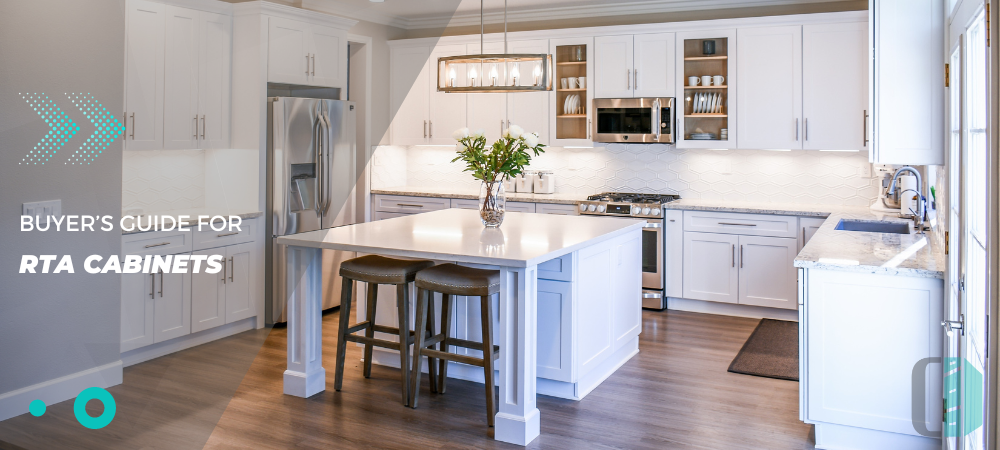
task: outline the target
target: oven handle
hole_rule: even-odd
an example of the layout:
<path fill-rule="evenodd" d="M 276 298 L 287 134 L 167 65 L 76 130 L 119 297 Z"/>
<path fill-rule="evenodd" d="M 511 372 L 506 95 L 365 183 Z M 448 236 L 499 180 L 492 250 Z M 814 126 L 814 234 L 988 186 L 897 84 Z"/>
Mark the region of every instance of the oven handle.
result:
<path fill-rule="evenodd" d="M 643 228 L 646 229 L 657 229 L 662 228 L 662 224 L 655 222 L 648 222 L 644 224 L 643 223 Z"/>
<path fill-rule="evenodd" d="M 658 98 L 653 101 L 653 113 L 651 116 L 652 122 L 652 126 L 655 131 L 655 140 L 659 142 L 661 135 L 661 129 L 660 125 L 662 118 L 660 117 L 661 109 L 660 101 Z"/>

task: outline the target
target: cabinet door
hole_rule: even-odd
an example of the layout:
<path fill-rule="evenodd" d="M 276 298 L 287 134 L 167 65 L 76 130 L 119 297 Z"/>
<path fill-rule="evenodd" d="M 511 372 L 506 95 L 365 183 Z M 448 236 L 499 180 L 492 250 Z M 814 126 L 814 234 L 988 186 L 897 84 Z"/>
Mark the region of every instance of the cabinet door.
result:
<path fill-rule="evenodd" d="M 428 104 L 429 110 L 427 131 L 429 144 L 455 145 L 456 141 L 451 136 L 454 131 L 466 126 L 467 94 L 438 92 L 437 88 L 439 75 L 437 62 L 439 57 L 455 56 L 463 54 L 466 50 L 465 45 L 449 45 L 436 47 L 430 56 L 427 65 L 427 86 L 429 98 Z M 464 79 L 465 74 L 456 74 L 456 82 L 465 83 L 459 79 Z"/>
<path fill-rule="evenodd" d="M 130 351 L 154 343 L 154 294 L 153 287 L 154 279 L 154 274 L 135 273 L 137 274 L 122 274 L 121 279 L 121 352 Z"/>
<path fill-rule="evenodd" d="M 676 46 L 674 33 L 661 33 L 657 34 L 634 35 L 634 97 L 675 97 L 676 58 L 675 58 Z"/>
<path fill-rule="evenodd" d="M 140 0 L 128 2 L 126 54 L 126 146 L 126 150 L 150 150 L 163 148 L 163 117 L 164 49 L 165 19 L 167 7 L 161 4 Z"/>
<path fill-rule="evenodd" d="M 155 300 L 154 327 L 154 342 L 160 342 L 190 334 L 191 330 L 191 307 L 190 274 L 169 274 L 160 272 L 155 274 Z"/>
<path fill-rule="evenodd" d="M 538 300 L 537 349 L 537 377 L 567 382 L 572 382 L 572 342 L 573 338 L 572 327 L 572 284 L 568 282 L 553 281 L 540 279 L 537 283 Z M 495 314 L 494 330 L 498 330 L 499 322 Z"/>
<path fill-rule="evenodd" d="M 251 287 L 255 285 L 254 276 L 252 269 L 256 253 L 253 247 L 254 243 L 247 243 L 238 245 L 226 247 L 227 259 L 226 267 L 229 272 L 226 288 L 226 323 L 230 323 L 256 315 L 253 291 Z"/>
<path fill-rule="evenodd" d="M 430 47 L 398 47 L 391 49 L 391 87 L 392 141 L 394 145 L 412 145 L 425 144 L 427 139 L 428 103 L 429 97 L 428 82 L 428 59 L 430 55 Z"/>
<path fill-rule="evenodd" d="M 216 327 L 226 323 L 226 290 L 227 286 L 226 271 L 213 274 L 205 272 L 206 264 L 202 263 L 200 272 L 191 274 L 192 282 L 191 305 L 191 329 L 193 333 Z M 202 255 L 206 256 L 219 255 L 226 256 L 224 247 L 194 252 L 193 255 Z"/>
<path fill-rule="evenodd" d="M 467 120 L 468 126 L 471 130 L 484 129 L 487 145 L 491 145 L 500 138 L 502 132 L 508 128 L 507 121 L 507 95 L 493 93 L 468 94 Z M 503 53 L 503 43 L 485 43 L 484 54 Z M 467 51 L 470 53 L 479 53 L 481 44 L 468 44 Z M 485 76 L 484 80 L 488 80 L 490 73 L 480 74 Z"/>
<path fill-rule="evenodd" d="M 740 131 L 738 147 L 745 149 L 802 149 L 802 45 L 801 26 L 785 26 L 738 29 L 737 72 L 739 81 L 737 127 Z"/>
<path fill-rule="evenodd" d="M 872 8 L 870 15 L 874 30 L 874 47 L 878 58 L 872 58 L 874 99 L 873 130 L 871 134 L 874 145 L 870 156 L 873 162 L 885 164 L 928 165 L 944 165 L 944 159 L 944 83 L 942 77 L 943 35 L 945 22 L 943 0 L 877 0 L 870 2 Z"/>
<path fill-rule="evenodd" d="M 200 143 L 201 148 L 228 148 L 230 132 L 231 52 L 232 33 L 231 28 L 231 17 L 223 15 L 203 12 L 200 24 L 199 43 L 200 48 L 199 69 L 199 111 L 202 116 L 198 126 L 201 128 Z"/>
<path fill-rule="evenodd" d="M 799 252 L 805 246 L 826 220 L 825 218 L 806 218 L 804 217 L 799 219 L 799 224 L 801 229 L 799 237 Z"/>
<path fill-rule="evenodd" d="M 269 22 L 268 49 L 268 81 L 272 82 L 302 84 L 307 84 L 307 71 L 311 66 L 309 55 L 309 25 L 304 23 L 280 18 L 270 17 Z"/>
<path fill-rule="evenodd" d="M 803 148 L 809 150 L 866 150 L 864 133 L 865 123 L 864 117 L 868 102 L 867 47 L 868 43 L 867 28 L 865 23 L 803 25 Z"/>
<path fill-rule="evenodd" d="M 309 75 L 310 85 L 347 88 L 347 49 L 346 32 L 324 26 L 312 25 L 309 43 L 313 59 L 311 63 L 312 67 Z"/>
<path fill-rule="evenodd" d="M 550 103 L 549 126 L 550 139 L 548 144 L 558 147 L 593 147 L 594 143 L 591 138 L 593 116 L 591 111 L 594 97 L 595 64 L 594 49 L 594 37 L 572 38 L 553 39 L 549 41 L 549 52 L 554 58 L 553 90 L 549 94 Z M 571 95 L 579 95 L 584 107 L 584 116 L 566 115 L 564 109 L 566 98 Z M 561 78 L 578 77 L 585 77 L 585 86 L 583 91 L 561 90 Z"/>
<path fill-rule="evenodd" d="M 731 303 L 738 303 L 739 281 L 737 262 L 737 249 L 740 237 L 736 235 L 684 232 L 684 279 L 683 286 L 684 298 L 691 299 Z"/>
<path fill-rule="evenodd" d="M 674 137 L 678 149 L 696 148 L 703 149 L 735 149 L 741 132 L 737 124 L 738 73 L 737 29 L 720 29 L 676 32 L 676 66 L 675 92 L 677 99 L 675 103 L 677 125 Z M 725 86 L 712 86 L 708 88 L 700 85 L 688 86 L 689 77 L 724 76 Z M 718 107 L 715 112 L 704 113 L 695 107 L 699 98 L 703 101 L 709 95 L 720 95 Z M 717 135 L 717 140 L 704 140 L 690 139 L 699 131 Z M 705 53 L 706 42 L 714 42 L 708 47 L 715 52 Z M 723 140 L 723 130 L 728 130 L 727 138 Z"/>
<path fill-rule="evenodd" d="M 199 11 L 177 7 L 167 7 L 164 53 L 163 149 L 197 149 L 199 139 L 197 118 L 199 113 L 198 108 L 199 40 Z"/>
<path fill-rule="evenodd" d="M 594 81 L 595 98 L 628 98 L 633 97 L 634 82 L 633 61 L 633 36 L 628 34 L 623 36 L 600 36 L 595 38 L 595 77 Z"/>
<path fill-rule="evenodd" d="M 740 236 L 738 260 L 739 272 L 739 304 L 788 309 L 797 309 L 797 272 L 793 265 L 794 259 L 798 252 L 798 241 L 794 238 L 781 238 L 750 236 Z"/>
<path fill-rule="evenodd" d="M 548 145 L 550 141 L 548 128 L 549 120 L 549 92 L 520 92 L 507 94 L 507 112 L 509 123 L 521 126 L 527 132 L 538 133 L 540 143 Z M 517 41 L 509 43 L 509 51 L 513 53 L 528 54 L 541 54 L 548 53 L 548 40 L 530 40 L 528 41 Z M 525 66 L 517 68 L 524 80 L 533 80 L 524 84 L 530 85 L 533 81 L 534 66 Z"/>

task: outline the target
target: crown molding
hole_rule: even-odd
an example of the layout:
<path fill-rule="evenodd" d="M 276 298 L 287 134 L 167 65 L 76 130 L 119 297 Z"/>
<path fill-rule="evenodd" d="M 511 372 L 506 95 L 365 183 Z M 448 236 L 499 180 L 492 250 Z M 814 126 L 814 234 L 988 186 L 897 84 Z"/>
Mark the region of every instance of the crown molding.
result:
<path fill-rule="evenodd" d="M 258 1 L 238 3 L 233 5 L 234 16 L 257 15 L 266 15 L 287 18 L 324 26 L 347 30 L 355 26 L 359 21 L 319 11 L 310 10 L 260 0 Z"/>
<path fill-rule="evenodd" d="M 352 7 L 336 0 L 302 0 L 301 4 L 303 8 L 310 10 L 347 17 L 353 19 L 358 20 L 405 29 L 408 25 L 408 21 L 402 17 L 391 15 L 383 14 L 368 8 L 357 9 L 357 7 Z"/>

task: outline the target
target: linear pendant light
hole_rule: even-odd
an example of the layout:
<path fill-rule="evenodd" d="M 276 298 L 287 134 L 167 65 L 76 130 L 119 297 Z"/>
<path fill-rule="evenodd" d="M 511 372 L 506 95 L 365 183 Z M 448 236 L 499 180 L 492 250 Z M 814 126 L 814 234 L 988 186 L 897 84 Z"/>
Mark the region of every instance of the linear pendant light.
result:
<path fill-rule="evenodd" d="M 504 3 L 504 54 L 484 54 L 484 38 L 485 34 L 483 0 L 481 0 L 481 41 L 480 54 L 438 58 L 437 90 L 441 92 L 456 93 L 505 93 L 547 91 L 552 89 L 552 59 L 550 54 L 507 54 L 507 0 Z"/>

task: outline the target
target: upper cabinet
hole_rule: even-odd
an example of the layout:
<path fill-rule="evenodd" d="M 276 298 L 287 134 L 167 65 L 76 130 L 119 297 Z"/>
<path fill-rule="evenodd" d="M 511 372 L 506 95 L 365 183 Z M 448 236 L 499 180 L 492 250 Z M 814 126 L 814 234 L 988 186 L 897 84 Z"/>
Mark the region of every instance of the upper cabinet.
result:
<path fill-rule="evenodd" d="M 125 145 L 128 150 L 223 148 L 229 146 L 230 118 L 232 25 L 231 16 L 137 0 L 129 0 L 126 57 Z"/>
<path fill-rule="evenodd" d="M 868 106 L 868 45 L 867 27 L 864 22 L 803 25 L 803 72 L 803 150 L 867 150 L 866 121 Z"/>
<path fill-rule="evenodd" d="M 426 144 L 428 137 L 428 101 L 430 92 L 428 88 L 431 78 L 429 74 L 429 59 L 433 48 L 426 46 L 416 46 L 414 47 L 392 47 L 390 58 L 390 92 L 392 144 L 397 145 L 413 145 Z"/>
<path fill-rule="evenodd" d="M 944 0 L 871 0 L 870 4 L 871 62 L 871 132 L 872 150 L 869 156 L 873 162 L 883 164 L 944 165 L 944 94 L 945 83 L 943 66 L 944 44 Z"/>
<path fill-rule="evenodd" d="M 600 36 L 595 38 L 595 74 L 594 85 L 596 98 L 669 97 L 673 97 L 675 90 L 675 33 L 659 33 L 655 34 L 613 36 Z"/>
<path fill-rule="evenodd" d="M 736 64 L 738 60 L 736 49 L 737 30 L 733 29 L 677 32 L 676 43 L 678 66 L 676 70 L 676 91 L 679 96 L 675 105 L 678 122 L 675 140 L 677 148 L 735 148 L 737 141 L 737 130 L 729 126 L 737 123 L 732 120 L 736 107 Z"/>
<path fill-rule="evenodd" d="M 737 118 L 736 125 L 739 130 L 738 149 L 801 149 L 803 124 L 802 113 L 802 26 L 783 26 L 742 29 L 738 30 L 737 73 L 739 84 L 737 94 Z"/>
<path fill-rule="evenodd" d="M 563 146 L 592 147 L 591 126 L 593 118 L 590 106 L 594 97 L 595 63 L 594 38 L 589 37 L 549 39 L 549 51 L 554 61 L 553 92 L 548 94 L 551 101 L 549 114 L 550 146 Z M 575 79 L 575 85 L 570 85 L 570 79 Z M 566 86 L 561 85 L 563 80 L 567 82 Z"/>
<path fill-rule="evenodd" d="M 268 82 L 326 87 L 347 88 L 347 47 L 346 30 L 278 17 L 268 17 Z"/>

